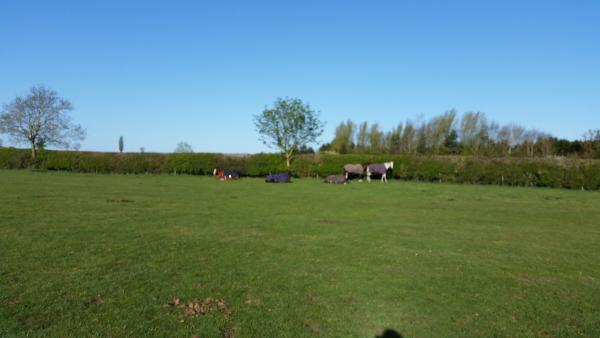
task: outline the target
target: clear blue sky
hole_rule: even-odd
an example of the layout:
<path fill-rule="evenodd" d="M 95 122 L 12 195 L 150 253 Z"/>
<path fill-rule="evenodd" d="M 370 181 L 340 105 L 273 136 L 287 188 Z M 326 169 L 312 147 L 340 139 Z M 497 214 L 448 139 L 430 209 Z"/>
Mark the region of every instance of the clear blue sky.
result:
<path fill-rule="evenodd" d="M 600 1 L 191 1 L 187 2 L 169 1 L 45 1 L 5 0 L 0 3 L 0 101 L 3 105 L 35 84 L 45 84 L 75 104 L 74 117 L 89 133 L 81 148 L 87 150 L 116 151 L 118 136 L 124 135 L 126 151 L 172 151 L 179 140 L 189 142 L 195 151 L 246 152 L 269 151 L 258 141 L 251 118 L 278 97 L 299 97 L 317 109 L 327 123 L 323 141 L 330 139 L 336 124 L 343 120 L 379 122 L 386 130 L 408 118 L 429 117 L 450 109 L 483 111 L 492 119 L 502 123 L 516 122 L 566 138 L 579 138 L 587 129 L 600 127 Z"/>

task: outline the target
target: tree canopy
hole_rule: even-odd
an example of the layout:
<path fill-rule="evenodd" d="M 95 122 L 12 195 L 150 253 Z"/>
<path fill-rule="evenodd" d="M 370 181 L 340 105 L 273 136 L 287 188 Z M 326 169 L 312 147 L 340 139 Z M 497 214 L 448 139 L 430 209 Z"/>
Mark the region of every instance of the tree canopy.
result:
<path fill-rule="evenodd" d="M 193 149 L 191 145 L 186 142 L 179 142 L 176 147 L 175 152 L 178 153 L 193 153 Z"/>
<path fill-rule="evenodd" d="M 321 134 L 322 136 L 324 123 L 319 119 L 319 113 L 315 111 L 307 104 L 303 103 L 300 99 L 286 98 L 278 98 L 271 108 L 266 107 L 261 114 L 255 116 L 254 119 L 256 130 L 260 136 L 260 140 L 266 145 L 279 150 L 284 153 L 288 170 L 294 157 L 299 149 L 306 148 L 309 144 L 316 143 Z"/>

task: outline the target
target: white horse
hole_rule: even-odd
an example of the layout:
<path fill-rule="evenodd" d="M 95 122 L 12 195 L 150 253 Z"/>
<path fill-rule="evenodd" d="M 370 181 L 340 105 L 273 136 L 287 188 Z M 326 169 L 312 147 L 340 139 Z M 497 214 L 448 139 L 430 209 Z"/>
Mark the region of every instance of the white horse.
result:
<path fill-rule="evenodd" d="M 382 164 L 371 164 L 367 166 L 366 171 L 367 179 L 370 183 L 371 179 L 371 175 L 373 174 L 377 174 L 381 175 L 381 181 L 383 182 L 387 182 L 387 171 L 391 169 L 393 169 L 394 162 L 392 161 L 390 162 L 386 162 Z"/>

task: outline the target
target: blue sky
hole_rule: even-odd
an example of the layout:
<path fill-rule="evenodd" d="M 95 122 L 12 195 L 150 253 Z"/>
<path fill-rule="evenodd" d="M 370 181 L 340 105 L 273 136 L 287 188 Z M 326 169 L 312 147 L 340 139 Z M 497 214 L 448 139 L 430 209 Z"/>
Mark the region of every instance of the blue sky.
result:
<path fill-rule="evenodd" d="M 270 151 L 259 142 L 251 118 L 278 97 L 298 97 L 312 105 L 327 123 L 322 140 L 329 141 L 337 124 L 343 120 L 379 122 L 386 130 L 407 119 L 427 118 L 453 108 L 459 111 L 481 111 L 500 123 L 514 122 L 567 138 L 579 138 L 587 129 L 600 127 L 600 1 L 188 1 L 45 1 L 7 0 L 0 2 L 0 103 L 4 104 L 36 84 L 44 84 L 70 100 L 75 105 L 74 118 L 87 129 L 88 137 L 82 144 L 84 150 L 116 151 L 118 136 L 124 135 L 126 151 L 172 151 L 180 140 L 189 142 L 196 151 L 240 153 Z M 9 137 L 1 135 L 6 146 Z"/>

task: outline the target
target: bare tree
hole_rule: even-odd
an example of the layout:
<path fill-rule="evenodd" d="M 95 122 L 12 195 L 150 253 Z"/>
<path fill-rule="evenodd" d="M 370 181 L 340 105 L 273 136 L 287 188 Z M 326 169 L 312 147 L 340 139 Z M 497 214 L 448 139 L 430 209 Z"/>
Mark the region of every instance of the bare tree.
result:
<path fill-rule="evenodd" d="M 600 129 L 593 130 L 589 129 L 583 136 L 583 146 L 586 156 L 591 157 L 600 157 Z"/>
<path fill-rule="evenodd" d="M 537 147 L 538 151 L 542 156 L 546 157 L 551 155 L 553 151 L 553 144 L 554 138 L 550 134 L 541 132 L 536 144 L 536 149 Z"/>
<path fill-rule="evenodd" d="M 178 153 L 193 153 L 193 149 L 191 145 L 186 142 L 179 142 L 176 147 L 175 152 Z"/>
<path fill-rule="evenodd" d="M 508 152 L 510 156 L 512 154 L 512 150 L 523 144 L 526 130 L 525 128 L 519 125 L 515 124 L 512 124 L 508 126 L 509 130 L 509 148 Z"/>
<path fill-rule="evenodd" d="M 523 136 L 524 143 L 523 144 L 525 147 L 526 152 L 527 156 L 532 157 L 535 155 L 535 147 L 539 140 L 543 137 L 542 133 L 534 129 L 531 129 L 526 131 Z"/>
<path fill-rule="evenodd" d="M 583 135 L 583 139 L 586 141 L 596 142 L 600 142 L 600 129 L 598 129 L 594 130 L 590 129 Z"/>
<path fill-rule="evenodd" d="M 85 139 L 85 130 L 80 126 L 73 123 L 68 113 L 73 110 L 72 104 L 67 100 L 59 97 L 56 92 L 43 86 L 33 86 L 25 97 L 17 96 L 13 101 L 6 105 L 3 112 L 0 116 L 0 132 L 10 135 L 15 143 L 28 143 L 31 147 L 31 157 L 35 160 L 38 141 L 43 140 L 44 144 L 68 148 L 71 141 L 77 141 Z"/>

